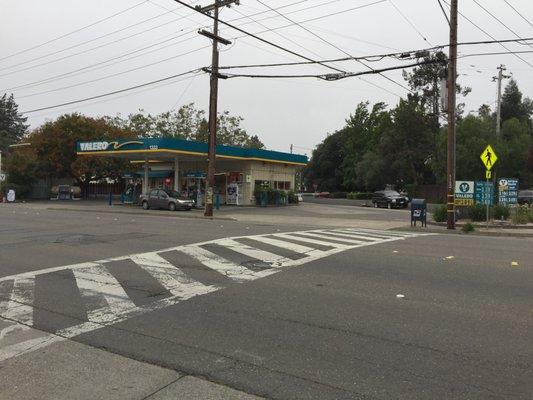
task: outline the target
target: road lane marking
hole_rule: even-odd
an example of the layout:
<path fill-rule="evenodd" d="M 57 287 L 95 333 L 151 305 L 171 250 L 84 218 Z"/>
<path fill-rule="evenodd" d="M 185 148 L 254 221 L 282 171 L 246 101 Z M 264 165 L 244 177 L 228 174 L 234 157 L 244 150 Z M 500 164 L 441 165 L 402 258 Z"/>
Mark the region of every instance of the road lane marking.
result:
<path fill-rule="evenodd" d="M 161 255 L 173 251 L 187 255 L 206 267 L 239 283 L 262 278 L 278 272 L 283 268 L 297 266 L 351 249 L 426 235 L 407 233 L 343 228 L 339 229 L 324 229 L 232 237 L 173 247 L 149 252 L 133 254 L 94 261 L 43 269 L 0 278 L 0 317 L 31 327 L 33 323 L 33 309 L 40 307 L 34 303 L 35 276 L 70 269 L 81 294 L 88 320 L 43 336 L 0 348 L 0 361 L 41 348 L 59 340 L 64 340 L 150 312 L 177 304 L 182 301 L 218 290 L 219 286 L 204 284 L 193 279 Z M 135 306 L 122 285 L 106 267 L 107 263 L 129 260 L 147 272 L 172 295 L 141 306 Z M 239 265 L 202 247 L 206 245 L 217 245 L 236 252 L 255 261 L 263 262 L 271 267 L 256 272 L 246 267 L 247 263 Z M 253 241 L 265 243 L 275 248 L 289 250 L 303 257 L 296 259 L 290 259 L 275 253 L 275 249 L 267 251 L 253 247 Z M 237 241 L 246 238 L 252 241 L 250 245 Z M 324 246 L 322 250 L 314 248 L 312 244 Z M 296 240 L 298 244 L 289 241 Z"/>
<path fill-rule="evenodd" d="M 194 245 L 189 246 L 185 246 L 179 249 L 179 251 L 195 259 L 208 268 L 213 270 L 229 278 L 238 282 L 253 280 L 267 275 L 266 272 L 273 273 L 276 271 L 263 271 L 259 273 L 234 263 L 204 248 Z"/>
<path fill-rule="evenodd" d="M 111 322 L 116 319 L 116 315 L 136 307 L 127 294 L 120 283 L 115 278 L 103 265 L 94 265 L 90 267 L 80 268 L 73 270 L 74 278 L 87 307 L 87 317 L 90 322 L 101 323 Z M 99 305 L 99 307 L 92 307 L 95 305 Z"/>
<path fill-rule="evenodd" d="M 291 260 L 285 257 L 266 251 L 255 248 L 238 242 L 232 239 L 224 239 L 217 241 L 217 244 L 244 255 L 249 257 L 269 264 L 273 267 L 282 267 L 286 264 L 293 260 Z"/>
<path fill-rule="evenodd" d="M 184 300 L 199 295 L 208 293 L 218 289 L 217 287 L 203 284 L 190 278 L 179 269 L 155 252 L 132 256 L 131 260 L 150 274 L 170 292 L 174 296 Z"/>

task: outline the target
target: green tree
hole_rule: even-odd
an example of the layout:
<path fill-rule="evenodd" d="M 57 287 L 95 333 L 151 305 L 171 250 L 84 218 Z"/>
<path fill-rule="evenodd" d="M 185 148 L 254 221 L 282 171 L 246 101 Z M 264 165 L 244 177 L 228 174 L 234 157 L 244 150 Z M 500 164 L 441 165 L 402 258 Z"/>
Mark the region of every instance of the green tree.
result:
<path fill-rule="evenodd" d="M 359 180 L 357 170 L 362 170 L 356 166 L 363 158 L 366 154 L 375 149 L 380 139 L 380 134 L 390 126 L 391 121 L 389 112 L 385 110 L 385 103 L 377 103 L 369 111 L 369 103 L 365 102 L 359 104 L 353 114 L 346 120 L 346 125 L 341 132 L 344 139 L 344 152 L 345 156 L 342 163 L 343 175 L 343 187 L 349 190 L 355 190 L 361 187 L 368 187 L 366 183 L 366 179 Z M 365 163 L 368 164 L 368 158 Z"/>
<path fill-rule="evenodd" d="M 123 173 L 131 168 L 129 163 L 120 159 L 91 156 L 77 157 L 76 152 L 76 142 L 86 140 L 111 140 L 119 138 L 129 138 L 136 137 L 135 133 L 116 126 L 104 118 L 92 118 L 75 113 L 61 116 L 54 121 L 47 122 L 32 132 L 29 137 L 36 161 L 36 176 L 42 178 L 74 178 L 81 187 L 91 180 L 98 180 L 104 178 L 118 179 Z"/>
<path fill-rule="evenodd" d="M 518 86 L 517 82 L 513 79 L 511 79 L 505 88 L 502 96 L 501 109 L 501 119 L 504 121 L 512 118 L 516 118 L 520 121 L 525 122 L 530 122 L 531 115 L 533 114 L 533 103 L 527 98 L 523 99 L 523 95 Z"/>
<path fill-rule="evenodd" d="M 182 106 L 176 111 L 170 111 L 154 115 L 147 113 L 142 109 L 135 113 L 131 114 L 125 119 L 119 116 L 106 119 L 111 123 L 122 128 L 135 132 L 139 137 L 169 137 L 207 142 L 209 135 L 208 123 L 205 111 L 196 108 L 193 102 Z M 243 118 L 239 116 L 233 116 L 227 111 L 218 114 L 217 121 L 217 144 L 259 148 L 265 148 L 257 135 L 250 136 L 241 125 Z"/>
<path fill-rule="evenodd" d="M 312 157 L 304 172 L 304 179 L 308 187 L 312 189 L 316 185 L 317 189 L 321 191 L 335 191 L 343 189 L 343 177 L 344 173 L 342 166 L 345 154 L 344 145 L 344 137 L 342 131 L 338 131 L 326 137 L 322 143 L 313 151 Z"/>
<path fill-rule="evenodd" d="M 15 101 L 13 95 L 7 96 L 5 93 L 0 99 L 0 151 L 5 152 L 9 145 L 13 144 L 21 140 L 27 132 L 28 125 L 26 123 L 28 117 L 23 117 L 21 113 L 18 110 L 18 106 Z"/>
<path fill-rule="evenodd" d="M 401 100 L 396 108 L 391 112 L 392 124 L 383 134 L 379 147 L 379 153 L 386 161 L 389 182 L 401 187 L 409 183 L 417 185 L 430 182 L 433 178 L 431 166 L 435 152 L 436 138 L 434 131 L 434 119 L 425 112 L 424 100 L 416 96 L 408 96 L 407 100 Z"/>

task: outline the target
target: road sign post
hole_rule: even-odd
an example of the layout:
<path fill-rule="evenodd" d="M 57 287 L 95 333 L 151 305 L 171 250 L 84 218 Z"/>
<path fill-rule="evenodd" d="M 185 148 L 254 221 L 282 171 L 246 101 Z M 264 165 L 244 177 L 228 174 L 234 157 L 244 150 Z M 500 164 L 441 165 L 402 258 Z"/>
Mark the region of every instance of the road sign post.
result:
<path fill-rule="evenodd" d="M 486 183 L 486 188 L 490 187 L 490 180 L 492 176 L 492 172 L 491 171 L 498 158 L 495 152 L 489 143 L 483 151 L 480 156 L 480 158 L 486 169 L 486 175 L 485 173 Z M 491 202 L 487 197 L 486 202 L 486 222 L 487 230 L 489 227 L 489 220 L 490 204 Z M 491 196 L 493 195 L 491 190 Z"/>

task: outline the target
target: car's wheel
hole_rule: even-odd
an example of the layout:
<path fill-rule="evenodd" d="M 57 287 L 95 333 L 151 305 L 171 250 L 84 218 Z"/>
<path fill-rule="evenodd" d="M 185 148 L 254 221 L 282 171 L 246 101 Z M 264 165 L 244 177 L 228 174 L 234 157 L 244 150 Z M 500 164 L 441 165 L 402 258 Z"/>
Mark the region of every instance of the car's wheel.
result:
<path fill-rule="evenodd" d="M 144 210 L 148 210 L 149 209 L 149 205 L 148 200 L 147 202 L 146 200 L 142 202 L 142 207 Z"/>
<path fill-rule="evenodd" d="M 176 204 L 174 203 L 169 203 L 168 209 L 171 211 L 175 211 L 176 209 Z"/>
<path fill-rule="evenodd" d="M 391 203 L 387 203 L 387 207 L 388 209 L 392 209 L 392 204 Z"/>

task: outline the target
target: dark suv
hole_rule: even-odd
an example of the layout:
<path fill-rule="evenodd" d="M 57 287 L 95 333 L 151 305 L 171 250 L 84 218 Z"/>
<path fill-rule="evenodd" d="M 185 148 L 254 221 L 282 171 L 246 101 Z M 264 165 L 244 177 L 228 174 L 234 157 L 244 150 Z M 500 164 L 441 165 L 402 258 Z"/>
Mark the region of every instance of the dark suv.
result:
<path fill-rule="evenodd" d="M 140 198 L 140 202 L 143 208 L 146 209 L 152 208 L 157 209 L 163 208 L 172 211 L 179 209 L 186 210 L 191 210 L 195 205 L 194 201 L 186 198 L 180 197 L 179 193 L 172 190 L 154 189 L 149 192 L 148 196 L 143 194 Z"/>
<path fill-rule="evenodd" d="M 378 191 L 373 193 L 372 200 L 373 206 L 376 208 L 380 207 L 395 208 L 408 208 L 409 199 L 396 191 L 392 190 L 384 190 L 382 191 Z"/>

